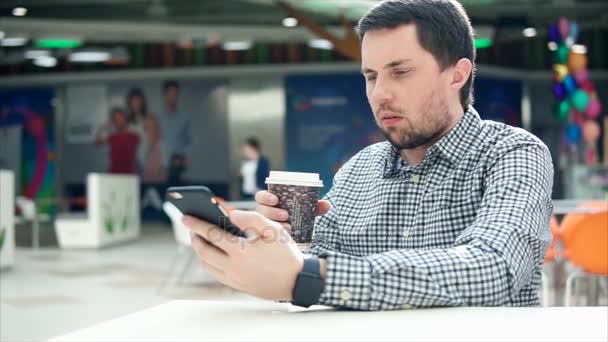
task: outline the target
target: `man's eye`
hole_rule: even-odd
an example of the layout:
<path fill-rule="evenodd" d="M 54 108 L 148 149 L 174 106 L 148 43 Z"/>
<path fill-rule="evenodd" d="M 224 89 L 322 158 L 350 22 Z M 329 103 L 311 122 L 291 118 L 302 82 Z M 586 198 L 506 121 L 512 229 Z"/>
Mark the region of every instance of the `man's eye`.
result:
<path fill-rule="evenodd" d="M 397 70 L 399 71 L 395 71 L 394 74 L 398 76 L 402 76 L 408 73 L 408 71 L 402 70 Z"/>
<path fill-rule="evenodd" d="M 376 78 L 376 76 L 369 76 L 365 78 L 367 79 L 365 80 L 370 81 L 374 81 Z"/>

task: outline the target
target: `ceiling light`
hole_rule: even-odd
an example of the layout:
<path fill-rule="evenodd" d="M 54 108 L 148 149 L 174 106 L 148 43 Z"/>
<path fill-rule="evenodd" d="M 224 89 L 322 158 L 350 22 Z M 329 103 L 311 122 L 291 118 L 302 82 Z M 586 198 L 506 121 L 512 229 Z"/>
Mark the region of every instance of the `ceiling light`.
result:
<path fill-rule="evenodd" d="M 487 38 L 475 38 L 474 40 L 474 44 L 476 49 L 481 49 L 490 47 L 493 43 L 491 39 Z"/>
<path fill-rule="evenodd" d="M 37 66 L 49 68 L 55 67 L 57 64 L 57 60 L 55 57 L 49 56 L 42 56 L 35 59 L 34 58 L 33 64 Z"/>
<path fill-rule="evenodd" d="M 224 50 L 246 50 L 251 48 L 252 44 L 252 42 L 248 41 L 231 41 L 229 42 L 224 42 L 222 46 Z"/>
<path fill-rule="evenodd" d="M 5 37 L 0 41 L 0 45 L 6 47 L 13 47 L 22 46 L 26 44 L 28 39 L 24 37 Z"/>
<path fill-rule="evenodd" d="M 27 9 L 23 7 L 15 7 L 12 11 L 13 16 L 25 16 L 27 13 Z"/>
<path fill-rule="evenodd" d="M 313 39 L 308 42 L 309 46 L 313 48 L 329 50 L 333 49 L 333 45 L 329 40 L 323 39 Z"/>
<path fill-rule="evenodd" d="M 25 53 L 25 58 L 30 59 L 35 59 L 41 57 L 49 56 L 50 55 L 50 51 L 46 50 L 27 50 Z"/>
<path fill-rule="evenodd" d="M 82 63 L 87 63 L 104 62 L 110 59 L 111 56 L 109 52 L 101 51 L 81 51 L 77 52 L 72 52 L 68 57 L 69 62 Z"/>
<path fill-rule="evenodd" d="M 295 18 L 291 17 L 287 17 L 282 20 L 282 25 L 286 27 L 294 27 L 298 25 L 298 20 Z"/>
<path fill-rule="evenodd" d="M 36 46 L 42 48 L 76 48 L 82 45 L 82 41 L 78 39 L 56 38 L 47 38 L 43 39 L 36 40 Z"/>
<path fill-rule="evenodd" d="M 529 38 L 534 37 L 537 35 L 537 30 L 533 27 L 528 27 L 523 30 L 522 33 L 524 36 Z"/>

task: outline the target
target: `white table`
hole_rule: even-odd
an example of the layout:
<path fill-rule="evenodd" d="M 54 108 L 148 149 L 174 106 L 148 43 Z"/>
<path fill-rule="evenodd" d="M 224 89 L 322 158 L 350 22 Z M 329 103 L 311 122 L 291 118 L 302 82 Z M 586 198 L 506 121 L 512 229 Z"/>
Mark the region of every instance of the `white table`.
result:
<path fill-rule="evenodd" d="M 608 210 L 608 203 L 605 208 L 582 208 L 579 206 L 583 204 L 593 200 L 568 199 L 563 199 L 561 200 L 553 200 L 553 214 L 559 215 L 563 215 L 571 213 L 579 213 L 592 214 L 597 213 Z M 598 201 L 597 199 L 592 201 Z"/>
<path fill-rule="evenodd" d="M 267 341 L 307 340 L 375 341 L 379 340 L 458 341 L 608 341 L 608 307 L 494 308 L 450 308 L 375 312 L 339 311 L 324 307 L 317 306 L 307 310 L 290 305 L 256 300 L 252 301 L 174 301 L 106 322 L 51 340 L 58 341 L 215 341 L 223 340 L 238 341 L 242 340 Z"/>

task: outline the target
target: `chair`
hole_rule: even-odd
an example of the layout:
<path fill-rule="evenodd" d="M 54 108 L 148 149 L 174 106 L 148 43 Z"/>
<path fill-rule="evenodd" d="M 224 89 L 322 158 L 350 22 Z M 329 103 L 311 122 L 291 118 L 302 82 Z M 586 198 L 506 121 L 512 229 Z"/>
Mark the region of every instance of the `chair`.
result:
<path fill-rule="evenodd" d="M 138 176 L 92 173 L 87 176 L 87 214 L 62 214 L 54 221 L 59 245 L 63 248 L 97 248 L 132 240 L 139 237 L 141 228 L 140 221 L 139 181 Z"/>
<path fill-rule="evenodd" d="M 563 247 L 563 256 L 567 260 L 576 268 L 568 277 L 566 282 L 565 299 L 566 306 L 572 306 L 572 298 L 574 291 L 575 280 L 584 277 L 601 277 L 603 278 L 608 276 L 608 202 L 602 201 L 594 201 L 583 204 L 581 207 L 587 209 L 597 209 L 589 213 L 578 213 L 568 214 L 562 222 L 559 236 Z"/>
<path fill-rule="evenodd" d="M 14 223 L 15 219 L 14 214 L 14 176 L 12 171 L 6 170 L 0 170 L 0 254 L 0 268 L 4 269 L 10 267 L 14 264 L 14 252 L 15 248 L 14 227 Z"/>
<path fill-rule="evenodd" d="M 559 224 L 555 216 L 553 214 L 550 220 L 550 229 L 552 236 L 552 241 L 546 253 L 544 263 L 546 265 L 552 262 L 554 262 L 558 252 L 556 250 L 559 238 Z M 542 296 L 543 306 L 548 306 L 549 304 L 550 281 L 545 271 L 541 271 L 541 280 Z"/>
<path fill-rule="evenodd" d="M 191 243 L 190 230 L 181 222 L 183 214 L 171 202 L 163 202 L 163 210 L 169 218 L 171 222 L 175 239 L 178 245 L 176 254 L 169 265 L 165 279 L 158 290 L 161 291 L 166 287 L 174 276 L 174 270 L 179 267 L 180 259 L 186 258 L 179 270 L 175 284 L 181 284 L 194 258 L 195 254 L 191 247 Z"/>

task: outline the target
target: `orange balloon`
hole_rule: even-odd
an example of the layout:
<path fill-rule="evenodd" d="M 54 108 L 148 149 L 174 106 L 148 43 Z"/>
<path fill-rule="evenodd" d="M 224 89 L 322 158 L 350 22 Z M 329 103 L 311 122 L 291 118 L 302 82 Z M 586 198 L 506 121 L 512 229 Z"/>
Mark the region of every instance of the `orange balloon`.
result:
<path fill-rule="evenodd" d="M 573 72 L 579 71 L 585 69 L 587 66 L 587 58 L 586 54 L 585 54 L 570 52 L 569 54 L 568 61 L 568 65 Z"/>

